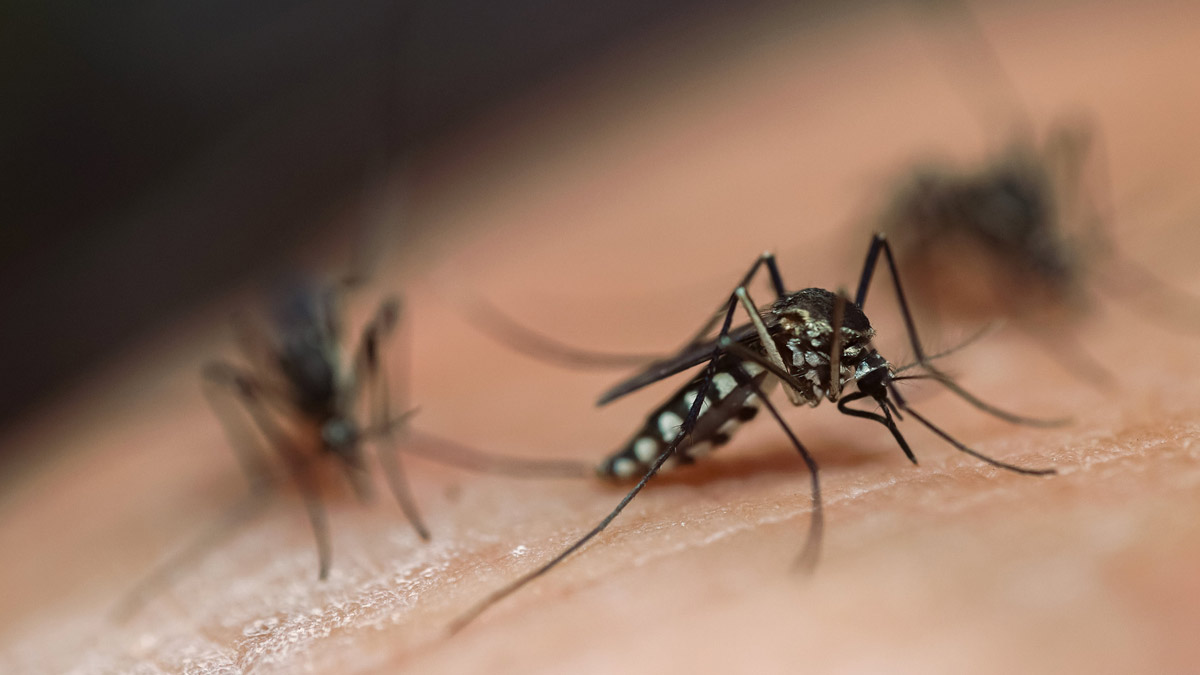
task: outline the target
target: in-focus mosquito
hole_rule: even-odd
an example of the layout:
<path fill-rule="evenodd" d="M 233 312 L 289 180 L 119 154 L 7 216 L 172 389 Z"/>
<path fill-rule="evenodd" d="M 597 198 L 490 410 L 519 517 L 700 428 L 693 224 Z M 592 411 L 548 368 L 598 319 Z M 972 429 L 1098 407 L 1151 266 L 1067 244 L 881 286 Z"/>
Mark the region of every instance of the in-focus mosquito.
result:
<path fill-rule="evenodd" d="M 823 521 L 818 465 L 765 394 L 778 382 L 793 405 L 816 406 L 828 399 L 844 414 L 877 422 L 887 428 L 907 457 L 916 464 L 916 458 L 896 423 L 907 414 L 962 452 L 1000 468 L 1024 475 L 1050 475 L 1054 469 L 1026 469 L 985 455 L 964 445 L 916 411 L 897 390 L 896 382 L 908 379 L 933 379 L 979 409 L 1012 422 L 1044 426 L 1062 424 L 1063 420 L 1035 420 L 1004 412 L 974 397 L 932 364 L 919 339 L 888 242 L 882 234 L 871 241 L 854 300 L 816 287 L 788 293 L 772 254 L 764 254 L 752 266 L 715 319 L 707 323 L 692 342 L 674 357 L 653 363 L 601 396 L 602 404 L 703 363 L 706 367 L 653 412 L 629 442 L 601 463 L 597 473 L 614 478 L 641 479 L 597 526 L 549 561 L 485 598 L 451 626 L 456 632 L 488 608 L 550 570 L 604 530 L 659 471 L 670 463 L 689 463 L 705 453 L 726 443 L 739 425 L 754 418 L 763 406 L 777 422 L 810 470 L 812 503 L 811 524 L 799 564 L 810 570 L 817 560 L 822 539 Z M 880 254 L 886 258 L 910 344 L 923 375 L 902 375 L 872 345 L 875 333 L 863 309 Z M 777 299 L 760 311 L 745 288 L 763 266 L 767 268 Z M 741 306 L 751 323 L 732 329 L 735 310 Z M 878 405 L 878 412 L 850 406 L 864 399 Z M 715 339 L 706 338 L 718 320 L 723 322 Z"/>
<path fill-rule="evenodd" d="M 179 567 L 200 555 L 261 509 L 278 485 L 269 467 L 268 451 L 279 456 L 302 497 L 317 544 L 319 580 L 327 579 L 332 559 L 328 523 L 319 488 L 321 474 L 330 463 L 345 473 L 354 492 L 364 502 L 373 496 L 365 445 L 374 445 L 387 482 L 405 517 L 423 541 L 431 535 L 412 497 L 397 441 L 403 436 L 403 453 L 471 470 L 527 478 L 581 478 L 590 473 L 584 464 L 567 460 L 532 460 L 485 453 L 410 426 L 411 414 L 404 388 L 395 396 L 382 369 L 382 344 L 398 325 L 402 306 L 396 298 L 383 301 L 350 349 L 345 346 L 342 307 L 344 296 L 358 281 L 348 280 L 334 284 L 299 284 L 278 297 L 266 319 L 242 316 L 235 322 L 237 340 L 245 365 L 216 360 L 204 369 L 205 391 L 250 482 L 250 496 L 227 513 L 211 530 L 145 580 L 127 597 L 115 615 L 127 617 L 144 602 L 150 591 L 165 584 Z"/>

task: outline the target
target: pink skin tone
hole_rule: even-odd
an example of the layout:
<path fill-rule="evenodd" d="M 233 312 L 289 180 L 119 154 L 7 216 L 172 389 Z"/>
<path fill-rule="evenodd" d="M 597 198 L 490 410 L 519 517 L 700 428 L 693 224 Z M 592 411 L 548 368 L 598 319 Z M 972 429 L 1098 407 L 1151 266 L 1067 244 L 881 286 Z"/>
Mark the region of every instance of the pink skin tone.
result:
<path fill-rule="evenodd" d="M 112 672 L 152 665 L 163 671 L 404 672 L 1067 672 L 1179 672 L 1196 663 L 1200 593 L 1200 343 L 1151 325 L 1105 301 L 1078 327 L 1078 338 L 1119 377 L 1120 387 L 1104 394 L 1078 380 L 1018 332 L 1004 329 L 947 361 L 967 389 L 1007 409 L 1045 416 L 1071 415 L 1074 425 L 1050 430 L 1017 427 L 992 419 L 927 383 L 906 390 L 914 407 L 975 449 L 1024 466 L 1060 468 L 1055 478 L 1015 476 L 966 457 L 909 421 L 902 425 L 922 465 L 911 467 L 882 426 L 775 400 L 822 467 L 827 524 L 821 562 L 811 578 L 790 571 L 809 523 L 808 478 L 782 433 L 763 415 L 706 462 L 658 479 L 588 548 L 449 639 L 445 627 L 484 595 L 547 559 L 609 512 L 625 489 L 589 481 L 522 481 L 463 473 L 411 458 L 406 464 L 434 540 L 421 544 L 376 476 L 377 500 L 363 507 L 333 471 L 322 484 L 333 533 L 333 573 L 317 583 L 315 550 L 299 501 L 288 490 L 121 625 L 106 614 L 136 579 L 220 517 L 245 492 L 235 462 L 197 386 L 199 365 L 234 351 L 222 317 L 249 300 L 237 296 L 144 343 L 2 439 L 36 456 L 7 479 L 0 509 L 0 670 L 7 672 Z M 513 456 L 599 459 L 625 441 L 669 384 L 594 411 L 593 398 L 623 373 L 570 373 L 511 353 L 469 327 L 452 306 L 461 291 L 481 292 L 524 322 L 573 344 L 617 351 L 670 350 L 693 331 L 763 248 L 775 250 L 790 288 L 854 286 L 869 234 L 863 222 L 894 168 L 931 147 L 968 162 L 985 151 L 978 126 L 902 18 L 883 12 L 797 34 L 794 21 L 762 16 L 732 39 L 728 23 L 699 28 L 685 40 L 637 43 L 603 65 L 502 109 L 495 119 L 431 151 L 411 177 L 407 212 L 425 235 L 388 249 L 373 285 L 352 303 L 351 325 L 360 326 L 388 288 L 405 290 L 407 323 L 384 354 L 389 376 L 402 377 L 408 351 L 417 427 Z M 1182 85 L 1197 71 L 1200 11 L 1121 4 L 1049 12 L 1028 6 L 982 11 L 981 20 L 1038 122 L 1083 101 L 1105 138 L 1118 213 L 1117 245 L 1182 288 L 1200 292 L 1200 236 L 1186 192 L 1199 167 L 1200 91 Z M 877 284 L 868 305 L 881 352 L 899 364 L 909 358 L 891 292 Z M 922 334 L 932 351 L 952 345 L 980 324 L 949 319 Z"/>

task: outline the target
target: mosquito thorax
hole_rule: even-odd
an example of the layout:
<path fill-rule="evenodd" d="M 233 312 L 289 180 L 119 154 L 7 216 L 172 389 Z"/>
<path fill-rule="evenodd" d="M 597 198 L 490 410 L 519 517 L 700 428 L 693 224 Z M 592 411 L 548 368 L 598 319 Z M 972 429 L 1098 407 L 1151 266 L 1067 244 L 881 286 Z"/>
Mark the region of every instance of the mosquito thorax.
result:
<path fill-rule="evenodd" d="M 830 370 L 831 352 L 833 345 L 833 318 L 837 297 L 834 293 L 818 288 L 808 288 L 789 295 L 775 303 L 770 310 L 778 319 L 780 330 L 775 340 L 786 365 L 799 380 L 808 387 L 800 390 L 801 396 L 811 405 L 816 405 L 824 398 L 832 396 Z M 841 386 L 857 378 L 860 364 L 869 352 L 869 344 L 875 333 L 868 319 L 854 303 L 846 301 L 842 320 L 839 364 Z"/>

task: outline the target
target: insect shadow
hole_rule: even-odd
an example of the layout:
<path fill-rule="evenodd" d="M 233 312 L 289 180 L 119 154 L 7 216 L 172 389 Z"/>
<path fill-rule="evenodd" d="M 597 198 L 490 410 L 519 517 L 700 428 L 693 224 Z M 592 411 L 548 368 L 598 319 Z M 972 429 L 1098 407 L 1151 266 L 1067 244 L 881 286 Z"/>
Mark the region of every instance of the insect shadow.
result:
<path fill-rule="evenodd" d="M 203 368 L 205 392 L 250 484 L 249 494 L 190 545 L 151 574 L 129 593 L 113 614 L 124 620 L 140 609 L 153 592 L 167 584 L 182 567 L 200 556 L 261 510 L 282 484 L 270 469 L 269 454 L 275 453 L 300 493 L 316 541 L 319 581 L 327 578 L 333 561 L 327 514 L 320 497 L 320 479 L 329 464 L 337 466 L 362 502 L 373 498 L 366 446 L 373 445 L 388 486 L 408 522 L 422 540 L 429 541 L 431 534 L 414 500 L 401 456 L 407 454 L 469 470 L 525 478 L 581 478 L 591 473 L 583 463 L 567 460 L 533 460 L 483 452 L 437 435 L 412 428 L 406 387 L 394 393 L 382 368 L 383 343 L 400 325 L 401 305 L 396 297 L 383 301 L 352 344 L 346 344 L 342 307 L 346 295 L 359 281 L 351 279 L 333 284 L 297 284 L 276 298 L 266 318 L 241 315 L 235 319 L 236 340 L 245 363 L 215 361 Z"/>
<path fill-rule="evenodd" d="M 936 160 L 917 163 L 895 181 L 881 213 L 871 220 L 871 228 L 888 234 L 919 298 L 938 315 L 1002 317 L 1047 350 L 1075 376 L 1106 389 L 1116 383 L 1113 374 L 1078 343 L 1076 325 L 1099 304 L 1097 296 L 1116 299 L 1167 329 L 1200 334 L 1200 300 L 1166 283 L 1142 265 L 1122 255 L 1114 243 L 1110 184 L 1102 135 L 1088 116 L 1061 117 L 1039 139 L 1030 117 L 976 19 L 965 3 L 954 0 L 911 0 L 925 28 L 937 31 L 928 44 L 944 52 L 938 55 L 984 127 L 996 128 L 999 115 L 1014 129 L 1000 148 L 972 167 Z"/>
<path fill-rule="evenodd" d="M 909 460 L 918 461 L 897 423 L 907 415 L 962 452 L 994 466 L 1019 474 L 1039 476 L 1053 474 L 1055 469 L 1032 469 L 1010 464 L 981 453 L 960 442 L 915 410 L 895 387 L 899 381 L 914 379 L 934 380 L 976 408 L 1010 422 L 1039 426 L 1058 426 L 1067 421 L 1026 418 L 1001 410 L 975 397 L 932 363 L 918 336 L 889 243 L 883 235 L 875 235 L 870 244 L 854 299 L 816 287 L 788 293 L 773 256 L 767 252 L 755 261 L 722 308 L 676 356 L 649 364 L 639 373 L 606 391 L 598 401 L 602 405 L 663 379 L 704 364 L 704 369 L 653 411 L 628 443 L 604 460 L 596 470 L 601 476 L 639 481 L 602 521 L 550 560 L 481 600 L 449 627 L 455 633 L 493 605 L 552 569 L 602 532 L 661 469 L 676 464 L 687 464 L 729 441 L 735 430 L 765 408 L 780 426 L 810 472 L 812 505 L 810 528 L 797 566 L 810 571 L 818 560 L 824 526 L 818 465 L 765 394 L 779 382 L 791 404 L 815 407 L 825 400 L 836 404 L 841 413 L 884 425 Z M 885 258 L 916 363 L 906 367 L 893 367 L 873 346 L 875 332 L 863 310 L 880 255 Z M 764 266 L 776 295 L 776 302 L 759 310 L 745 289 Z M 732 323 L 738 306 L 744 310 L 751 322 L 734 328 Z M 872 402 L 875 411 L 851 406 L 858 401 Z M 923 371 L 919 374 L 900 374 L 913 366 Z M 709 335 L 718 322 L 722 325 L 714 338 Z M 583 351 L 570 356 L 588 356 Z"/>

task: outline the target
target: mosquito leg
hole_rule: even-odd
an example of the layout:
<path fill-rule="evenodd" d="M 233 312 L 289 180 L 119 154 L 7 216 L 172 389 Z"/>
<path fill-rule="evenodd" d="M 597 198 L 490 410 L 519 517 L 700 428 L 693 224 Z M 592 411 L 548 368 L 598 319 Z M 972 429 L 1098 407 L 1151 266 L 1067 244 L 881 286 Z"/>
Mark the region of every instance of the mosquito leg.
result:
<path fill-rule="evenodd" d="M 819 467 L 815 460 L 786 423 L 775 405 L 771 402 L 757 382 L 739 365 L 735 368 L 734 375 L 740 386 L 750 385 L 761 402 L 776 420 L 800 455 L 810 473 L 812 509 L 810 519 L 810 526 L 803 549 L 796 562 L 796 566 L 806 572 L 810 572 L 814 569 L 818 559 L 823 538 L 824 520 L 819 478 Z"/>
<path fill-rule="evenodd" d="M 1103 269 L 1097 269 L 1094 278 L 1107 296 L 1116 299 L 1127 309 L 1155 322 L 1158 326 L 1182 335 L 1195 335 L 1200 332 L 1200 297 L 1161 278 L 1143 265 L 1114 251 L 1107 256 Z"/>
<path fill-rule="evenodd" d="M 765 266 L 768 271 L 773 289 L 777 299 L 787 296 L 787 291 L 773 253 L 765 250 L 754 262 L 739 283 L 738 287 L 748 287 L 760 268 Z M 717 310 L 689 342 L 685 344 L 685 348 L 703 341 L 710 331 L 715 327 L 722 317 L 724 305 Z"/>
<path fill-rule="evenodd" d="M 239 398 L 231 398 L 231 394 L 237 395 L 237 390 L 230 387 L 233 382 L 228 378 L 228 374 L 235 371 L 234 367 L 228 364 L 217 362 L 208 365 L 204 370 L 203 387 L 204 394 L 210 406 L 220 423 L 248 482 L 251 493 L 257 494 L 263 490 L 268 482 L 270 473 L 259 440 L 247 426 L 244 418 L 239 422 L 236 415 L 246 412 L 244 402 L 240 410 L 231 410 L 228 404 L 243 400 Z"/>
<path fill-rule="evenodd" d="M 466 319 L 482 332 L 516 352 L 538 360 L 576 369 L 605 369 L 643 366 L 660 358 L 660 354 L 620 354 L 580 349 L 559 341 L 540 332 L 527 328 L 504 313 L 493 304 L 482 298 L 473 298 L 463 311 Z"/>
<path fill-rule="evenodd" d="M 390 443 L 379 449 L 379 459 L 389 486 L 401 509 L 406 518 L 423 541 L 429 541 L 431 537 L 430 533 L 411 494 L 403 465 L 395 446 Z"/>
<path fill-rule="evenodd" d="M 1018 323 L 1019 328 L 1069 373 L 1101 391 L 1110 392 L 1114 391 L 1117 381 L 1115 375 L 1088 351 L 1070 331 L 1060 331 L 1053 335 L 1036 327 Z"/>
<path fill-rule="evenodd" d="M 759 353 L 725 336 L 717 341 L 717 347 L 721 352 L 735 356 L 741 360 L 753 362 L 762 367 L 789 387 L 798 388 L 802 386 L 800 381 L 785 370 L 774 364 L 771 360 Z"/>
<path fill-rule="evenodd" d="M 220 519 L 184 548 L 168 558 L 130 590 L 112 611 L 110 615 L 115 622 L 124 623 L 138 613 L 153 596 L 173 583 L 179 573 L 191 564 L 198 562 L 206 552 L 235 534 L 239 528 L 261 512 L 267 503 L 268 492 L 260 489 L 246 497 L 223 515 Z"/>
<path fill-rule="evenodd" d="M 263 402 L 264 390 L 253 377 L 227 364 L 215 363 L 206 370 L 206 376 L 232 390 L 238 397 L 260 431 L 271 445 L 282 457 L 298 486 L 313 530 L 318 550 L 318 579 L 327 579 L 332 557 L 329 531 L 324 509 L 319 499 L 317 484 L 312 474 L 309 460 L 305 458 L 283 431 L 276 425 Z"/>
<path fill-rule="evenodd" d="M 413 497 L 398 451 L 393 433 L 397 425 L 390 423 L 391 400 L 388 379 L 382 373 L 380 352 L 382 339 L 394 330 L 400 318 L 400 304 L 396 299 L 390 299 L 382 304 L 375 317 L 364 329 L 355 362 L 361 385 L 365 385 L 370 397 L 371 427 L 376 444 L 378 456 L 390 489 L 405 517 L 423 541 L 429 541 L 431 537 Z M 400 399 L 403 405 L 407 404 L 408 367 L 403 374 Z M 404 340 L 404 355 L 408 355 L 408 341 Z"/>
<path fill-rule="evenodd" d="M 876 233 L 872 239 L 863 267 L 855 296 L 855 303 L 859 308 L 863 309 L 878 260 L 878 256 L 886 240 L 884 233 Z"/>
<path fill-rule="evenodd" d="M 994 466 L 1020 474 L 1040 476 L 1057 474 L 1056 469 L 1030 469 L 1014 465 L 998 460 L 972 449 L 951 436 L 946 432 L 935 425 L 908 405 L 906 401 L 894 389 L 890 389 L 890 394 L 898 407 L 911 415 L 918 421 L 944 440 L 962 452 Z"/>
<path fill-rule="evenodd" d="M 448 629 L 451 634 L 458 632 L 485 611 L 492 606 L 548 572 L 572 554 L 579 550 L 604 530 L 640 492 L 655 475 L 667 460 L 674 456 L 678 448 L 691 433 L 694 428 L 717 370 L 717 362 L 722 350 L 718 347 L 714 349 L 707 365 L 703 379 L 691 406 L 680 427 L 680 431 L 664 451 L 655 460 L 639 481 L 604 519 L 572 544 L 549 561 L 489 595 L 455 620 Z M 737 297 L 730 295 L 720 335 L 727 337 L 737 305 Z"/>
<path fill-rule="evenodd" d="M 925 41 L 954 86 L 984 132 L 995 141 L 996 132 L 1002 131 L 1009 137 L 1031 138 L 1033 126 L 1029 112 L 981 24 L 965 0 L 925 0 L 908 4 L 910 9 L 920 10 L 920 16 L 915 17 L 923 28 L 936 30 L 935 39 Z"/>
<path fill-rule="evenodd" d="M 681 428 L 681 432 L 672 442 L 665 452 L 659 455 L 646 473 L 609 514 L 599 523 L 574 543 L 542 566 L 520 577 L 515 581 L 493 593 L 455 620 L 448 629 L 451 634 L 458 632 L 490 607 L 546 573 L 577 551 L 602 532 L 640 492 L 668 459 L 674 455 L 679 445 L 690 432 L 697 418 L 712 377 L 715 373 L 716 358 L 709 365 L 709 372 Z"/>
<path fill-rule="evenodd" d="M 1011 423 L 1039 427 L 1056 427 L 1071 423 L 1069 418 L 1044 419 L 1021 416 L 996 407 L 983 401 L 964 389 L 948 375 L 933 366 L 922 345 L 900 280 L 897 268 L 891 248 L 883 234 L 879 233 L 874 236 L 865 262 L 856 298 L 856 302 L 861 310 L 881 251 L 885 256 L 907 334 L 918 364 L 943 386 L 973 406 L 993 416 Z"/>
<path fill-rule="evenodd" d="M 776 366 L 760 354 L 738 343 L 728 339 L 718 340 L 718 345 L 725 353 L 735 356 L 741 360 L 753 362 L 759 365 L 790 387 L 797 387 L 801 384 L 790 374 Z M 884 425 L 889 429 L 908 458 L 915 464 L 916 460 L 909 446 L 890 417 L 884 417 L 871 412 L 858 410 L 846 407 L 848 403 L 867 397 L 863 392 L 855 392 L 842 398 L 838 402 L 838 410 L 844 414 L 870 419 Z"/>
<path fill-rule="evenodd" d="M 661 359 L 661 354 L 614 353 L 576 348 L 520 324 L 483 298 L 474 298 L 466 301 L 465 316 L 476 328 L 517 352 L 533 358 L 569 368 L 582 369 L 601 369 L 645 366 Z M 755 261 L 742 279 L 740 286 L 747 286 L 762 266 L 767 268 L 776 297 L 782 297 L 787 293 L 773 253 L 764 252 Z M 723 304 L 681 349 L 700 343 L 722 318 L 725 309 Z"/>
<path fill-rule="evenodd" d="M 500 474 L 515 478 L 589 478 L 595 475 L 594 467 L 587 463 L 569 459 L 557 460 L 531 459 L 493 454 L 474 449 L 458 442 L 413 429 L 408 431 L 411 441 L 405 453 L 416 455 L 428 460 L 455 467 L 483 473 Z"/>
<path fill-rule="evenodd" d="M 786 366 L 771 335 L 764 324 L 756 306 L 751 299 L 744 285 L 738 287 L 735 291 L 735 295 L 748 316 L 758 336 L 759 340 L 769 359 L 780 369 L 786 371 Z M 785 386 L 784 390 L 790 402 L 795 406 L 803 405 L 803 400 L 800 396 L 797 389 L 791 386 Z"/>

